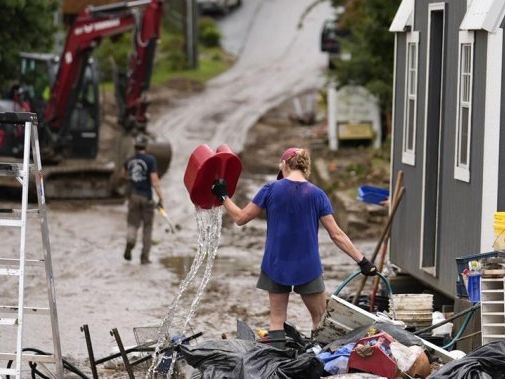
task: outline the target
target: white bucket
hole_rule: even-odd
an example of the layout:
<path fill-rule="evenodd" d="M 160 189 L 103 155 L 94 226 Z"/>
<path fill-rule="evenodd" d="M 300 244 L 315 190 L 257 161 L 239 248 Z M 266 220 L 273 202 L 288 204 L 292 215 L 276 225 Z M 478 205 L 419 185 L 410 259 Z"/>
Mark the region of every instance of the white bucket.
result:
<path fill-rule="evenodd" d="M 440 327 L 433 329 L 432 334 L 434 336 L 451 336 L 452 333 L 453 323 L 449 322 L 445 324 L 440 326 Z"/>

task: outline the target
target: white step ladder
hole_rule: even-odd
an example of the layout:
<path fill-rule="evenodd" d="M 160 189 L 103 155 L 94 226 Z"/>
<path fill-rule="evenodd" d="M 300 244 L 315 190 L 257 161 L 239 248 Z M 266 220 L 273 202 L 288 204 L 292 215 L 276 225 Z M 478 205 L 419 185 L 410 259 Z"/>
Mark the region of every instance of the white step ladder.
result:
<path fill-rule="evenodd" d="M 15 353 L 1 351 L 6 349 L 6 344 L 1 342 L 0 338 L 0 378 L 4 375 L 11 378 L 21 379 L 22 362 L 29 362 L 40 363 L 42 367 L 49 363 L 55 366 L 54 378 L 63 379 L 63 365 L 61 351 L 51 255 L 44 190 L 37 126 L 38 125 L 36 114 L 30 113 L 0 113 L 0 124 L 24 125 L 24 149 L 22 162 L 16 162 L 0 163 L 0 176 L 14 176 L 22 186 L 21 209 L 3 210 L 0 214 L 0 227 L 20 228 L 19 258 L 0 258 L 0 276 L 13 276 L 18 278 L 18 301 L 17 305 L 0 304 L 0 337 L 2 335 L 1 328 L 16 328 L 16 348 Z M 53 345 L 53 355 L 26 354 L 23 350 L 23 324 L 25 312 L 29 313 L 50 315 Z M 47 284 L 49 306 L 45 308 L 25 306 L 24 302 L 25 290 L 25 266 L 35 266 L 44 267 Z M 42 237 L 43 257 L 39 259 L 26 259 L 25 254 L 26 243 L 27 213 L 32 212 L 38 213 Z M 38 205 L 37 209 L 28 209 L 28 195 L 30 172 L 34 175 L 37 193 Z M 10 361 L 15 365 L 5 365 L 1 361 Z M 3 314 L 13 314 L 12 318 L 4 318 Z M 30 155 L 34 157 L 30 163 Z"/>

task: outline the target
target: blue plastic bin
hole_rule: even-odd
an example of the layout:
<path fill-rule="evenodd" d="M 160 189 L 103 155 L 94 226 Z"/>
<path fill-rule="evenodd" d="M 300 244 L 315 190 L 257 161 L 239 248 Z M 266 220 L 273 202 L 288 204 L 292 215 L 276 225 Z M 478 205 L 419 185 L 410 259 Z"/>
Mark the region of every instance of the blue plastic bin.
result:
<path fill-rule="evenodd" d="M 389 189 L 366 185 L 363 185 L 358 188 L 358 199 L 364 202 L 374 204 L 379 204 L 389 198 Z"/>

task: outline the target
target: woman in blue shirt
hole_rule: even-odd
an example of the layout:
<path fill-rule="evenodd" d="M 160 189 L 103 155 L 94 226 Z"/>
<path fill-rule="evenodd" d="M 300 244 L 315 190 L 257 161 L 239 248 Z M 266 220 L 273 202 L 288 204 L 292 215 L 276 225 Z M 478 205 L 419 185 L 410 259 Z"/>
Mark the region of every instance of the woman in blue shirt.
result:
<path fill-rule="evenodd" d="M 270 304 L 270 321 L 269 336 L 274 339 L 283 338 L 284 334 L 283 329 L 286 320 L 289 295 L 292 290 L 300 295 L 312 318 L 313 330 L 317 327 L 325 311 L 326 297 L 318 245 L 318 228 L 321 223 L 335 244 L 359 264 L 363 275 L 375 275 L 376 269 L 354 245 L 347 235 L 339 228 L 333 216 L 333 210 L 327 195 L 318 187 L 307 180 L 310 174 L 310 158 L 308 150 L 291 147 L 282 154 L 279 166 L 278 180 L 264 185 L 249 204 L 242 209 L 235 204 L 226 194 L 226 183 L 222 180 L 215 181 L 211 191 L 221 199 L 226 210 L 236 224 L 240 226 L 249 222 L 265 210 L 267 221 L 267 231 L 265 249 L 261 267 L 261 273 L 257 284 L 258 288 L 268 291 Z"/>

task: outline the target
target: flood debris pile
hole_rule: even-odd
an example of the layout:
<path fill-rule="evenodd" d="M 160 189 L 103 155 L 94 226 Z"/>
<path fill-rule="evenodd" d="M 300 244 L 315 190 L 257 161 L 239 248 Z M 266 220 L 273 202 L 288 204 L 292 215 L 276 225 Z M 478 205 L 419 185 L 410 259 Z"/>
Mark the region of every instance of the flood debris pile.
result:
<path fill-rule="evenodd" d="M 456 355 L 425 340 L 405 329 L 405 323 L 390 319 L 384 314 L 373 314 L 360 309 L 334 295 L 329 298 L 329 309 L 319 326 L 308 338 L 287 322 L 284 326 L 286 336 L 284 340 L 285 348 L 278 348 L 274 341 L 256 334 L 243 322 L 237 320 L 237 339 L 229 340 L 209 340 L 195 346 L 181 345 L 178 350 L 187 363 L 196 369 L 191 378 L 230 378 L 245 379 L 260 378 L 264 379 L 337 377 L 342 378 L 447 378 L 462 379 L 479 378 L 505 378 L 505 341 L 493 342 L 480 348 L 465 356 L 463 353 Z"/>

